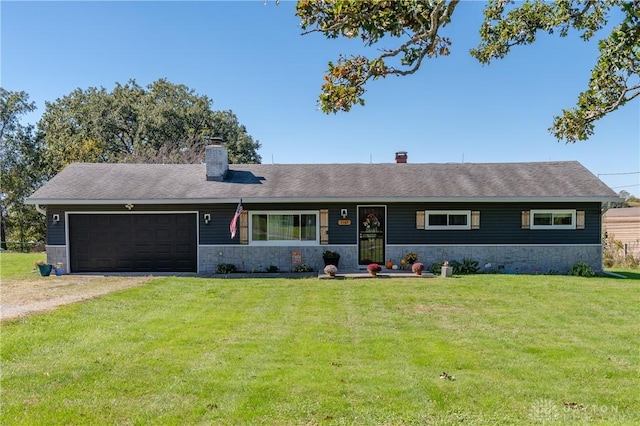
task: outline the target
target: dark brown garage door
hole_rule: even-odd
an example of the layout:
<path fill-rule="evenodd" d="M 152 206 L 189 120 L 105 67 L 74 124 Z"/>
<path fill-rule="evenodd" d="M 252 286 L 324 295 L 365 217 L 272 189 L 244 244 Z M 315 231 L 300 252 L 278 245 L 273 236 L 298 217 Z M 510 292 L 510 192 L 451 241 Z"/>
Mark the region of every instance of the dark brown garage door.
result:
<path fill-rule="evenodd" d="M 195 213 L 186 214 L 69 214 L 70 272 L 197 272 L 197 217 Z"/>

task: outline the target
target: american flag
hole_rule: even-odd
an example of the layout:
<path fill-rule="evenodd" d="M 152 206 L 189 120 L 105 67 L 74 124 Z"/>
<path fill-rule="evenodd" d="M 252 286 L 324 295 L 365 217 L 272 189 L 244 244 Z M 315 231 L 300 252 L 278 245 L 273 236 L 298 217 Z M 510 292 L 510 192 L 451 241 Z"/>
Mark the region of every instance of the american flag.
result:
<path fill-rule="evenodd" d="M 235 237 L 237 229 L 237 223 L 239 219 L 239 217 L 243 209 L 242 206 L 242 201 L 241 199 L 237 207 L 234 215 L 231 221 L 230 226 L 231 240 Z"/>

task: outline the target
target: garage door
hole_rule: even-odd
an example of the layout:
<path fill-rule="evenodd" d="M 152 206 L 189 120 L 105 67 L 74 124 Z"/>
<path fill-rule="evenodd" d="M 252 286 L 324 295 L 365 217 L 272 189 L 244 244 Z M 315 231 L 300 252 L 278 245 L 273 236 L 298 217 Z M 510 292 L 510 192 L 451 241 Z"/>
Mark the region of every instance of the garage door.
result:
<path fill-rule="evenodd" d="M 70 272 L 197 272 L 197 215 L 193 213 L 179 214 L 69 214 Z"/>

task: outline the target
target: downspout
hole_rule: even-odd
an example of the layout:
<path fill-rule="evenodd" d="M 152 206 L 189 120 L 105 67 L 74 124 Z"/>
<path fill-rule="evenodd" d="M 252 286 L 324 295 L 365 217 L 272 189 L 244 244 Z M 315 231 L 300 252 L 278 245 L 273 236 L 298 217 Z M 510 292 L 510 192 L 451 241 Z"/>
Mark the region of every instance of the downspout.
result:
<path fill-rule="evenodd" d="M 41 205 L 39 204 L 35 204 L 35 209 L 41 214 L 46 216 L 47 212 L 46 211 L 46 207 L 39 206 Z"/>

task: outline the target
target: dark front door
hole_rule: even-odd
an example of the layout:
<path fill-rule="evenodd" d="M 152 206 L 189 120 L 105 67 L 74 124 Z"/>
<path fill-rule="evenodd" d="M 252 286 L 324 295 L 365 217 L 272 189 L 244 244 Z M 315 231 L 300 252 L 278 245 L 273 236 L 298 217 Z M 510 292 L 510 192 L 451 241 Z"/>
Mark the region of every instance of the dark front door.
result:
<path fill-rule="evenodd" d="M 372 263 L 384 264 L 385 258 L 385 206 L 358 206 L 359 230 L 359 247 L 358 249 L 359 255 L 358 264 L 365 265 Z"/>
<path fill-rule="evenodd" d="M 197 272 L 197 217 L 195 213 L 163 214 L 69 214 L 69 222 L 70 268 L 72 272 Z"/>

